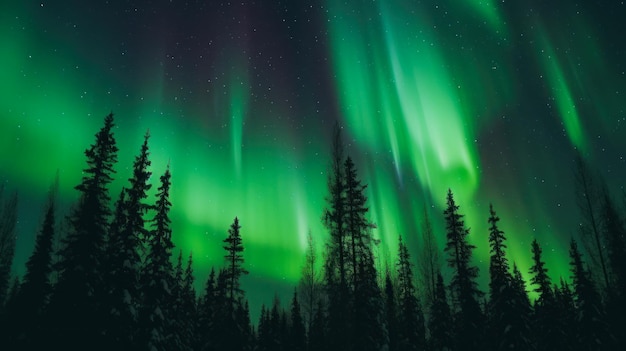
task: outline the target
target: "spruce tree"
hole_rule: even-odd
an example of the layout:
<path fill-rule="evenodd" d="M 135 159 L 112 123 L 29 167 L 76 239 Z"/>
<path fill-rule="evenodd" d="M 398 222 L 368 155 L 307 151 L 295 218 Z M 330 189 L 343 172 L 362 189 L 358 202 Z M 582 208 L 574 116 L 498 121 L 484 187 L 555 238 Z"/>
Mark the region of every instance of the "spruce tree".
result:
<path fill-rule="evenodd" d="M 0 202 L 0 315 L 7 299 L 11 277 L 11 268 L 15 251 L 16 239 L 15 229 L 17 222 L 17 192 L 5 203 Z M 0 200 L 2 200 L 3 187 L 0 190 Z"/>
<path fill-rule="evenodd" d="M 576 311 L 575 321 L 576 327 L 575 334 L 577 335 L 576 348 L 580 350 L 603 349 L 607 348 L 606 332 L 607 328 L 606 321 L 600 296 L 592 279 L 582 260 L 582 255 L 579 250 L 576 241 L 572 238 L 570 242 L 570 269 L 575 299 Z"/>
<path fill-rule="evenodd" d="M 525 349 L 529 347 L 529 334 L 527 328 L 527 321 L 523 312 L 524 295 L 525 291 L 523 287 L 515 286 L 514 278 L 509 271 L 509 264 L 505 254 L 505 234 L 498 226 L 499 218 L 490 204 L 490 216 L 488 220 L 489 225 L 490 263 L 489 269 L 490 275 L 488 313 L 489 317 L 488 330 L 489 337 L 488 344 L 490 349 L 497 350 Z"/>
<path fill-rule="evenodd" d="M 431 350 L 436 351 L 452 350 L 454 346 L 453 339 L 453 324 L 451 312 L 446 294 L 446 290 L 441 272 L 437 272 L 437 282 L 433 302 L 430 307 L 430 317 L 428 325 L 430 332 L 429 346 Z"/>
<path fill-rule="evenodd" d="M 302 276 L 299 285 L 299 290 L 301 298 L 302 315 L 305 322 L 306 330 L 310 331 L 317 300 L 321 298 L 322 290 L 322 280 L 317 268 L 317 257 L 314 240 L 310 231 L 307 236 L 307 247 L 305 255 L 305 262 L 302 269 Z"/>
<path fill-rule="evenodd" d="M 437 272 L 441 269 L 440 254 L 439 250 L 428 212 L 426 207 L 424 207 L 423 214 L 424 218 L 423 220 L 421 233 L 422 239 L 422 245 L 419 252 L 418 259 L 418 265 L 420 280 L 422 288 L 423 299 L 425 306 L 429 306 L 433 303 L 436 288 Z"/>
<path fill-rule="evenodd" d="M 202 351 L 213 350 L 213 345 L 210 337 L 213 335 L 217 297 L 217 293 L 215 269 L 212 268 L 206 283 L 205 286 L 204 296 L 201 297 L 198 306 L 198 316 L 197 339 L 196 349 Z M 182 275 L 182 267 L 181 269 L 181 277 Z"/>
<path fill-rule="evenodd" d="M 110 328 L 108 333 L 112 348 L 128 347 L 142 341 L 136 339 L 140 333 L 138 327 L 141 293 L 140 277 L 142 266 L 142 253 L 144 249 L 144 241 L 148 238 L 149 232 L 145 225 L 144 216 L 152 206 L 146 203 L 147 193 L 152 186 L 148 182 L 151 176 L 148 143 L 150 135 L 147 131 L 139 153 L 135 158 L 132 177 L 128 179 L 131 187 L 125 189 L 125 194 L 119 198 L 126 200 L 122 203 L 118 202 L 116 210 L 121 216 L 114 219 L 115 225 L 120 227 L 111 231 L 107 250 L 113 253 L 111 259 L 116 259 L 111 264 L 110 278 L 113 283 L 109 288 L 109 298 L 112 304 L 108 307 Z"/>
<path fill-rule="evenodd" d="M 476 247 L 468 242 L 469 229 L 465 228 L 463 217 L 458 211 L 459 207 L 455 202 L 450 189 L 447 196 L 447 207 L 444 213 L 446 221 L 447 241 L 445 252 L 449 254 L 448 265 L 452 268 L 453 274 L 451 285 L 452 293 L 456 307 L 455 316 L 455 336 L 456 347 L 468 350 L 481 350 L 481 332 L 483 328 L 483 316 L 478 300 L 482 294 L 477 287 L 478 268 L 471 263 L 472 252 Z"/>
<path fill-rule="evenodd" d="M 389 340 L 389 351 L 394 351 L 398 350 L 398 330 L 399 326 L 398 315 L 398 305 L 396 299 L 396 295 L 394 285 L 392 281 L 390 272 L 386 270 L 385 279 L 385 304 L 386 322 Z"/>
<path fill-rule="evenodd" d="M 171 304 L 174 300 L 172 293 L 174 287 L 173 274 L 173 268 L 171 264 L 171 250 L 173 249 L 171 223 L 169 212 L 172 205 L 170 201 L 171 174 L 168 166 L 165 172 L 160 178 L 161 185 L 158 189 L 155 208 L 156 212 L 152 221 L 152 228 L 147 235 L 148 253 L 141 271 L 141 302 L 139 320 L 139 342 L 138 347 L 150 350 L 166 350 L 180 347 L 179 340 L 172 340 L 174 328 L 174 312 L 171 308 Z"/>
<path fill-rule="evenodd" d="M 531 284 L 535 285 L 534 291 L 539 295 L 535 302 L 534 309 L 533 323 L 536 346 L 538 351 L 559 349 L 562 339 L 561 330 L 559 330 L 559 312 L 557 303 L 551 281 L 547 273 L 548 271 L 542 258 L 542 250 L 536 239 L 531 243 L 533 259 L 533 266 L 529 269 L 532 275 Z"/>
<path fill-rule="evenodd" d="M 329 350 L 345 351 L 350 349 L 353 335 L 353 327 L 351 318 L 352 304 L 348 287 L 348 254 L 349 243 L 347 234 L 345 177 L 344 168 L 344 154 L 340 128 L 335 126 L 332 149 L 331 164 L 329 168 L 327 183 L 329 193 L 326 199 L 327 205 L 323 214 L 323 222 L 330 235 L 330 239 L 326 246 L 328 251 L 324 265 L 325 271 L 325 286 L 328 296 L 328 339 L 334 342 L 328 344 Z"/>
<path fill-rule="evenodd" d="M 603 234 L 608 252 L 608 261 L 610 270 L 611 288 L 608 292 L 607 303 L 607 317 L 610 327 L 610 331 L 614 340 L 614 348 L 619 349 L 626 345 L 626 334 L 621 326 L 626 325 L 626 229 L 623 218 L 619 214 L 615 205 L 609 195 L 605 192 L 602 206 Z"/>
<path fill-rule="evenodd" d="M 574 175 L 576 195 L 576 201 L 581 214 L 580 235 L 585 247 L 589 253 L 593 263 L 597 276 L 601 277 L 602 284 L 605 289 L 610 289 L 611 285 L 608 266 L 607 249 L 603 242 L 602 233 L 602 214 L 601 197 L 599 192 L 598 185 L 594 180 L 592 172 L 581 154 L 578 151 L 575 156 L 575 164 Z"/>
<path fill-rule="evenodd" d="M 31 349 L 43 347 L 45 337 L 42 329 L 47 327 L 44 323 L 44 314 L 52 289 L 50 282 L 52 251 L 52 245 L 55 234 L 55 201 L 56 183 L 50 191 L 41 228 L 35 239 L 35 247 L 26 264 L 26 272 L 15 301 L 18 312 L 13 319 L 18 330 L 15 336 L 19 344 L 18 348 Z"/>
<path fill-rule="evenodd" d="M 291 304 L 291 326 L 289 336 L 290 340 L 289 345 L 289 350 L 298 351 L 302 351 L 306 350 L 306 332 L 304 324 L 300 310 L 300 304 L 298 300 L 297 290 L 294 290 L 294 292 Z"/>
<path fill-rule="evenodd" d="M 69 219 L 69 230 L 64 241 L 64 246 L 60 252 L 61 258 L 56 268 L 59 276 L 51 301 L 50 316 L 56 321 L 52 327 L 57 330 L 51 334 L 51 346 L 59 348 L 82 349 L 102 347 L 102 323 L 104 314 L 101 308 L 101 302 L 105 295 L 102 269 L 104 244 L 111 212 L 109 208 L 110 197 L 108 187 L 113 180 L 114 166 L 117 160 L 117 147 L 113 132 L 114 122 L 112 113 L 105 117 L 104 125 L 96 135 L 96 140 L 85 152 L 88 167 L 83 170 L 83 179 L 75 188 L 81 195 Z"/>
<path fill-rule="evenodd" d="M 312 321 L 307 340 L 308 342 L 308 351 L 322 351 L 327 349 L 327 331 L 326 326 L 327 326 L 325 309 L 324 304 L 322 299 L 317 299 L 317 306 L 314 312 Z"/>
<path fill-rule="evenodd" d="M 398 276 L 398 293 L 399 307 L 398 350 L 423 350 L 426 345 L 424 316 L 417 295 L 417 290 L 415 287 L 412 266 L 408 249 L 400 236 L 399 244 L 397 268 Z"/>

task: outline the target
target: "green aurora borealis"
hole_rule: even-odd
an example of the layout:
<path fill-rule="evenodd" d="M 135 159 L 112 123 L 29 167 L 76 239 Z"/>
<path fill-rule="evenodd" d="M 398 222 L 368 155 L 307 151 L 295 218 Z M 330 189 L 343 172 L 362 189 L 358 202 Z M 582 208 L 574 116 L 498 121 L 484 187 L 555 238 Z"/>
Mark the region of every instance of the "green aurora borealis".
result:
<path fill-rule="evenodd" d="M 567 243 L 578 227 L 572 172 L 575 147 L 601 172 L 620 202 L 626 177 L 625 46 L 622 39 L 624 4 L 575 4 L 570 1 L 343 1 L 226 2 L 124 1 L 119 4 L 78 1 L 7 1 L 0 4 L 0 177 L 8 189 L 19 190 L 21 208 L 15 273 L 21 274 L 38 225 L 45 193 L 59 169 L 61 202 L 70 206 L 84 165 L 83 153 L 109 111 L 115 112 L 120 153 L 113 199 L 130 176 L 130 167 L 147 128 L 150 132 L 153 185 L 171 161 L 174 242 L 186 253 L 192 251 L 200 287 L 212 265 L 222 265 L 221 243 L 234 216 L 241 218 L 246 264 L 251 273 L 243 282 L 248 295 L 268 303 L 273 292 L 298 283 L 309 229 L 321 246 L 327 235 L 321 223 L 332 129 L 336 120 L 343 126 L 345 141 L 368 188 L 371 218 L 378 226 L 380 261 L 394 259 L 399 233 L 416 253 L 424 206 L 428 209 L 442 248 L 445 240 L 442 215 L 447 188 L 451 188 L 470 228 L 482 279 L 486 279 L 488 202 L 493 202 L 509 241 L 508 255 L 527 273 L 530 261 L 530 243 L 534 237 L 542 244 L 552 279 L 568 276 Z"/>

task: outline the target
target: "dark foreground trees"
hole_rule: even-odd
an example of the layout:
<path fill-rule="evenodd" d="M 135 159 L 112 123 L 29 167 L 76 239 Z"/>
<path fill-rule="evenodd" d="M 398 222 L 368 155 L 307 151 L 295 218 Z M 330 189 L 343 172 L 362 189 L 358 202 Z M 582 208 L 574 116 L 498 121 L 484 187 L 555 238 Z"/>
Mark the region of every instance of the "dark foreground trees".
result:
<path fill-rule="evenodd" d="M 51 197 L 46 206 L 33 250 L 22 279 L 10 275 L 15 242 L 16 196 L 3 200 L 0 215 L 0 350 L 38 350 L 51 347 L 66 350 L 263 350 L 267 351 L 370 350 L 618 350 L 623 348 L 625 285 L 626 232 L 622 210 L 605 191 L 603 200 L 593 204 L 597 230 L 591 238 L 600 240 L 600 251 L 583 254 L 573 239 L 569 246 L 571 276 L 552 281 L 540 244 L 534 239 L 528 258 L 532 260 L 528 283 L 537 296 L 531 304 L 522 272 L 507 256 L 508 244 L 497 213 L 490 205 L 488 235 L 476 236 L 470 243 L 469 230 L 451 191 L 447 193 L 444 215 L 432 220 L 445 224 L 445 250 L 448 266 L 441 268 L 438 262 L 437 233 L 425 212 L 420 257 L 413 257 L 403 238 L 398 241 L 398 258 L 388 263 L 384 280 L 377 268 L 375 225 L 370 220 L 367 185 L 362 182 L 352 157 L 344 155 L 340 132 L 336 132 L 328 181 L 327 205 L 322 218 L 329 234 L 323 255 L 318 255 L 311 235 L 304 259 L 303 276 L 289 303 L 282 305 L 277 297 L 269 307 L 262 306 L 258 325 L 250 324 L 250 310 L 242 281 L 248 273 L 244 263 L 244 238 L 239 218 L 235 217 L 220 245 L 224 248 L 223 265 L 212 270 L 201 293 L 196 297 L 192 255 L 184 264 L 182 251 L 174 263 L 172 256 L 176 235 L 170 220 L 172 176 L 168 167 L 160 178 L 154 198 L 149 192 L 152 173 L 147 133 L 130 171 L 129 181 L 113 205 L 109 196 L 118 152 L 113 134 L 113 115 L 107 115 L 93 145 L 84 153 L 88 162 L 77 190 L 79 198 L 66 221 L 58 221 L 59 210 Z M 489 245 L 489 294 L 484 298 L 478 286 L 478 269 L 472 256 L 476 245 Z M 607 274 L 594 275 L 586 258 L 602 253 Z M 55 251 L 53 243 L 64 237 L 60 250 Z M 413 277 L 416 262 L 421 279 Z M 417 233 L 402 233 L 405 239 Z"/>

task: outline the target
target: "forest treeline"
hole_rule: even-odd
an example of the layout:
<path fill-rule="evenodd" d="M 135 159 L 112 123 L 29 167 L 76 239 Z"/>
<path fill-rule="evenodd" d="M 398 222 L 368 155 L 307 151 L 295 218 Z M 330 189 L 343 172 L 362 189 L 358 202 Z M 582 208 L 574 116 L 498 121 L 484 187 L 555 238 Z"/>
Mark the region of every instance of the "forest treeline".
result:
<path fill-rule="evenodd" d="M 223 240 L 224 264 L 212 269 L 202 291 L 195 292 L 191 255 L 185 259 L 180 251 L 176 256 L 169 219 L 171 175 L 169 165 L 160 177 L 155 199 L 148 198 L 150 171 L 149 133 L 145 137 L 132 168 L 132 176 L 114 201 L 109 193 L 119 152 L 113 132 L 114 118 L 110 113 L 85 153 L 86 161 L 81 182 L 75 187 L 80 197 L 65 220 L 59 221 L 54 185 L 50 192 L 40 228 L 23 277 L 11 277 L 11 268 L 15 249 L 18 195 L 0 194 L 0 350 L 217 350 L 335 351 L 388 350 L 621 350 L 626 344 L 626 234 L 624 212 L 580 156 L 574 171 L 580 216 L 580 233 L 569 245 L 570 275 L 554 283 L 548 274 L 540 243 L 534 240 L 528 250 L 533 263 L 528 285 L 514 261 L 508 260 L 506 234 L 497 226 L 500 219 L 491 205 L 488 213 L 490 258 L 488 292 L 481 291 L 478 284 L 479 268 L 471 259 L 475 248 L 468 240 L 469 231 L 451 190 L 447 194 L 447 206 L 444 212 L 446 243 L 444 250 L 438 249 L 429 217 L 424 212 L 420 250 L 414 259 L 400 236 L 398 240 L 398 257 L 381 272 L 373 248 L 377 243 L 372 234 L 376 226 L 369 220 L 366 189 L 350 156 L 344 154 L 339 128 L 334 133 L 323 221 L 329 235 L 323 255 L 317 253 L 311 235 L 300 282 L 286 306 L 276 298 L 271 306 L 262 306 L 259 320 L 252 322 L 245 292 L 239 284 L 245 274 L 244 242 L 238 217 L 234 219 Z M 527 289 L 535 291 L 537 298 L 531 301 Z"/>

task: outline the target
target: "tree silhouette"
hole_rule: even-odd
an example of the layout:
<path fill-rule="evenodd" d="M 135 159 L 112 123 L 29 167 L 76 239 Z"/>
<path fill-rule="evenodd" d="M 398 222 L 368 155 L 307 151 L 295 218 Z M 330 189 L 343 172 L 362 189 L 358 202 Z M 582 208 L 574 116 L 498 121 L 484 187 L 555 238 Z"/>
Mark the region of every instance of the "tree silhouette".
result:
<path fill-rule="evenodd" d="M 558 308 L 556 299 L 550 278 L 547 274 L 548 271 L 542 258 L 542 249 L 535 238 L 531 244 L 533 259 L 533 265 L 530 269 L 530 273 L 532 274 L 531 283 L 536 286 L 534 290 L 539 296 L 535 302 L 533 321 L 537 350 L 553 350 L 560 347 L 562 341 L 562 330 L 559 330 L 558 312 Z"/>
<path fill-rule="evenodd" d="M 170 227 L 169 211 L 172 205 L 169 200 L 171 183 L 171 174 L 168 166 L 165 172 L 160 178 L 161 185 L 158 189 L 156 204 L 155 208 L 156 212 L 152 222 L 152 228 L 147 234 L 148 253 L 141 271 L 141 302 L 139 318 L 139 345 L 147 345 L 148 350 L 167 350 L 176 347 L 180 347 L 180 340 L 176 340 L 174 320 L 174 313 L 171 306 L 175 299 L 172 293 L 174 289 L 173 270 L 171 263 L 171 251 L 174 246 L 172 242 L 172 231 Z"/>
<path fill-rule="evenodd" d="M 422 245 L 419 251 L 418 260 L 418 265 L 420 280 L 421 283 L 425 306 L 429 306 L 433 303 L 436 287 L 437 273 L 441 268 L 439 249 L 436 240 L 428 212 L 426 207 L 424 207 L 423 214 L 423 218 L 421 234 L 422 234 Z"/>
<path fill-rule="evenodd" d="M 303 320 L 300 311 L 300 305 L 298 299 L 297 290 L 294 290 L 294 292 L 291 304 L 291 326 L 289 336 L 290 340 L 289 345 L 289 350 L 298 351 L 302 351 L 306 350 L 306 333 Z"/>
<path fill-rule="evenodd" d="M 83 170 L 83 180 L 74 188 L 80 192 L 80 199 L 69 219 L 69 229 L 60 254 L 61 258 L 57 267 L 59 278 L 52 297 L 50 313 L 55 322 L 56 332 L 51 335 L 53 347 L 82 348 L 90 348 L 101 345 L 102 316 L 101 303 L 104 293 L 101 266 L 103 259 L 103 247 L 110 217 L 108 186 L 112 182 L 118 149 L 112 130 L 114 126 L 113 113 L 105 116 L 104 125 L 96 135 L 96 141 L 85 152 L 88 167 Z"/>
<path fill-rule="evenodd" d="M 50 282 L 52 251 L 52 245 L 55 235 L 55 225 L 56 215 L 55 196 L 58 183 L 58 179 L 51 188 L 48 196 L 43 223 L 35 239 L 35 246 L 33 252 L 26 263 L 26 273 L 14 301 L 17 314 L 11 318 L 16 325 L 14 325 L 17 342 L 16 348 L 31 349 L 42 347 L 46 344 L 43 329 L 47 327 L 44 323 L 44 315 L 52 289 Z"/>
<path fill-rule="evenodd" d="M 16 238 L 15 231 L 17 220 L 17 192 L 5 203 L 0 203 L 0 313 L 1 313 L 7 298 L 11 277 L 11 268 L 15 251 Z M 0 200 L 2 200 L 2 195 L 4 188 L 0 188 Z"/>
<path fill-rule="evenodd" d="M 570 248 L 569 252 L 572 277 L 572 281 L 577 312 L 574 318 L 576 326 L 575 335 L 579 338 L 576 341 L 577 348 L 581 350 L 600 349 L 606 349 L 606 332 L 607 328 L 600 296 L 590 275 L 589 271 L 585 268 L 582 260 L 582 256 L 578 248 L 576 241 L 572 238 L 570 242 Z"/>
<path fill-rule="evenodd" d="M 392 281 L 390 272 L 387 269 L 385 276 L 385 306 L 386 320 L 389 342 L 389 351 L 396 351 L 399 337 L 398 334 L 399 325 L 398 316 L 398 305 L 394 285 Z"/>
<path fill-rule="evenodd" d="M 420 350 L 424 349 L 426 345 L 424 316 L 417 295 L 417 291 L 413 283 L 414 279 L 410 257 L 408 249 L 399 236 L 399 244 L 397 268 L 398 274 L 398 283 L 399 317 L 399 325 L 398 332 L 399 336 L 398 345 L 398 350 Z"/>
<path fill-rule="evenodd" d="M 437 272 L 437 282 L 433 302 L 430 308 L 430 315 L 429 324 L 430 336 L 429 343 L 432 350 L 436 351 L 453 350 L 453 325 L 451 312 L 446 294 L 446 290 L 441 273 Z"/>
<path fill-rule="evenodd" d="M 447 202 L 447 207 L 444 213 L 446 221 L 447 241 L 445 252 L 449 254 L 448 265 L 453 269 L 453 275 L 451 283 L 452 294 L 456 303 L 455 326 L 456 347 L 468 350 L 476 350 L 481 349 L 481 333 L 483 325 L 482 311 L 477 299 L 482 295 L 477 286 L 478 268 L 471 264 L 472 251 L 476 247 L 470 244 L 467 239 L 469 232 L 465 227 L 462 215 L 457 212 L 459 208 L 455 203 L 452 192 L 448 189 Z"/>

